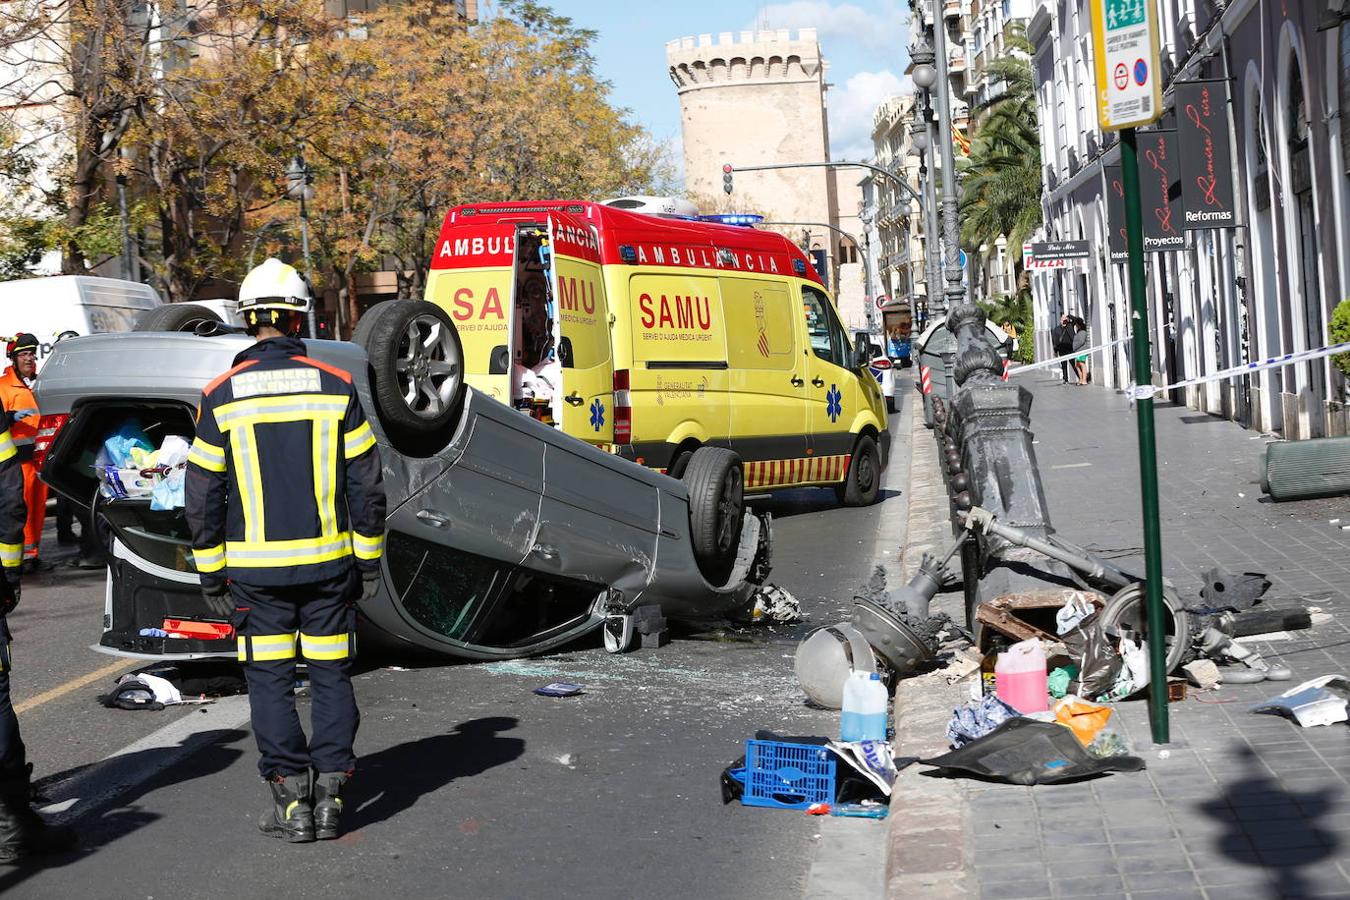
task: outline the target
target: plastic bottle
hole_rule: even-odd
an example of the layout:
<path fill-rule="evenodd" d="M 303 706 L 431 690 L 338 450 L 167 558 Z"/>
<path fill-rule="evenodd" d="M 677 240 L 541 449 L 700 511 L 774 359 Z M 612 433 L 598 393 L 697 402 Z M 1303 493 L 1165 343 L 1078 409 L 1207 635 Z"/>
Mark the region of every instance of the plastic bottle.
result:
<path fill-rule="evenodd" d="M 1031 639 L 1013 645 L 1005 652 L 999 654 L 995 667 L 996 692 L 998 697 L 1023 714 L 1045 711 L 1049 709 L 1046 660 L 1043 647 L 1038 639 Z"/>
<path fill-rule="evenodd" d="M 888 694 L 877 673 L 853 671 L 844 686 L 842 710 L 840 724 L 840 737 L 841 741 L 884 740 L 886 736 Z"/>

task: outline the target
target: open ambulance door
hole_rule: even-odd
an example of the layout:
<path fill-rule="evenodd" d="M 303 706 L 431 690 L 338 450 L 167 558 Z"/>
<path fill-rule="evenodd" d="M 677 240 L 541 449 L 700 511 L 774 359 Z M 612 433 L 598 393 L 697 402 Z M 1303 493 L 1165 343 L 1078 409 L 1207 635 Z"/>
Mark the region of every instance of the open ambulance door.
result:
<path fill-rule="evenodd" d="M 549 214 L 550 285 L 556 313 L 557 344 L 556 349 L 562 368 L 561 395 L 554 404 L 554 417 L 560 420 L 565 433 L 594 444 L 611 444 L 614 440 L 614 374 L 609 310 L 605 295 L 596 233 L 586 221 L 567 214 L 554 212 Z"/>
<path fill-rule="evenodd" d="M 515 225 L 508 223 L 474 224 L 449 230 L 438 249 L 429 275 L 425 298 L 447 310 L 456 327 L 464 353 L 465 382 L 473 389 L 505 404 L 511 404 L 511 349 L 514 338 L 511 312 L 514 306 Z"/>

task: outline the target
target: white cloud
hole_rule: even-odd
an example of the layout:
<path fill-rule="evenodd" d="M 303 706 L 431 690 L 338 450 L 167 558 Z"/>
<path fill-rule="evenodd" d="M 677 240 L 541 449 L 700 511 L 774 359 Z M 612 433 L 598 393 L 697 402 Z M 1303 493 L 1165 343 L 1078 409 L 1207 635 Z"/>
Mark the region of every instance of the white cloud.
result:
<path fill-rule="evenodd" d="M 913 90 L 910 78 L 906 75 L 903 79 L 890 70 L 872 72 L 860 72 L 849 78 L 842 87 L 836 86 L 828 94 L 831 155 L 834 159 L 869 160 L 873 154 L 871 135 L 874 114 L 879 105 L 890 97 Z"/>
<path fill-rule="evenodd" d="M 869 10 L 849 2 L 835 3 L 826 0 L 791 0 L 766 5 L 749 27 L 766 29 L 815 27 L 822 45 L 853 44 L 889 66 L 899 66 L 907 56 L 909 22 L 911 14 L 907 5 L 894 0 L 883 0 Z M 826 58 L 830 58 L 830 46 L 824 46 Z"/>

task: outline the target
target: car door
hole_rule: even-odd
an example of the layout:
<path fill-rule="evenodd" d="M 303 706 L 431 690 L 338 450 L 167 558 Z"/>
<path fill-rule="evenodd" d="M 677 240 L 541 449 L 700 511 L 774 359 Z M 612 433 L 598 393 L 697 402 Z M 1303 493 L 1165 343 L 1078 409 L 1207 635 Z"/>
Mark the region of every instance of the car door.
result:
<path fill-rule="evenodd" d="M 613 411 L 614 393 L 609 311 L 601 272 L 598 242 L 592 230 L 583 221 L 563 213 L 549 213 L 549 234 L 551 252 L 550 285 L 557 310 L 558 326 L 557 354 L 562 367 L 562 397 L 554 405 L 554 417 L 561 422 L 565 433 L 592 443 L 603 444 L 613 443 L 614 431 Z"/>
<path fill-rule="evenodd" d="M 853 438 L 849 430 L 860 404 L 856 374 L 851 367 L 852 347 L 827 295 L 816 287 L 802 284 L 801 291 L 808 343 L 806 379 L 809 453 L 816 461 L 812 481 L 826 482 L 842 480 L 845 465 L 852 452 Z"/>

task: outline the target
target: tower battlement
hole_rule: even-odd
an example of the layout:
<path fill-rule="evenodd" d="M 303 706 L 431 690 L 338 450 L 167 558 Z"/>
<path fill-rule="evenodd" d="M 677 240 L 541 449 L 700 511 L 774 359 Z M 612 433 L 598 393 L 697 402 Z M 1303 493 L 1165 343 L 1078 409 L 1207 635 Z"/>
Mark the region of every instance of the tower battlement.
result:
<path fill-rule="evenodd" d="M 820 77 L 823 62 L 815 28 L 801 28 L 794 34 L 791 30 L 724 32 L 714 35 L 687 36 L 667 42 L 667 59 L 671 78 L 680 92 L 693 89 L 734 83 L 813 80 Z"/>

